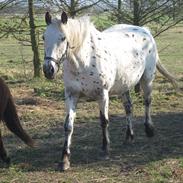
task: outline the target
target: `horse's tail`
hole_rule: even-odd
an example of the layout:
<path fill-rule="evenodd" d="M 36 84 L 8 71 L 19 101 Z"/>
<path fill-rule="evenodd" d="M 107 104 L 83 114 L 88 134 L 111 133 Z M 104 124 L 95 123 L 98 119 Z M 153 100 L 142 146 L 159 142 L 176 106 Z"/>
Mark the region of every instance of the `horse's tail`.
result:
<path fill-rule="evenodd" d="M 156 65 L 156 66 L 159 72 L 171 82 L 175 90 L 178 91 L 179 89 L 178 85 L 177 80 L 172 74 L 168 72 L 166 68 L 162 65 L 160 61 L 159 57 L 158 55 L 158 59 Z"/>
<path fill-rule="evenodd" d="M 3 120 L 6 125 L 11 132 L 12 132 L 16 135 L 22 140 L 29 146 L 32 147 L 34 146 L 34 142 L 29 135 L 25 132 L 20 123 L 19 117 L 18 117 L 15 104 L 14 103 L 13 98 L 8 87 L 4 81 L 0 78 L 0 120 Z"/>
<path fill-rule="evenodd" d="M 19 117 L 18 117 L 15 105 L 13 101 L 13 100 L 12 96 L 10 96 L 7 102 L 7 103 L 4 113 L 3 120 L 10 131 L 14 133 L 16 135 L 29 146 L 32 147 L 34 146 L 34 141 L 32 139 L 25 131 L 22 127 L 20 123 Z"/>

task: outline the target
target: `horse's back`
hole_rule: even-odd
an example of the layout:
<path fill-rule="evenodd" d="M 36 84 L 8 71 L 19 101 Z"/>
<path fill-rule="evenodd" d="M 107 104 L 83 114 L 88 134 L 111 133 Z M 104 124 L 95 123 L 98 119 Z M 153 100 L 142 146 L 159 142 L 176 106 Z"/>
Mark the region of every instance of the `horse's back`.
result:
<path fill-rule="evenodd" d="M 123 37 L 124 43 L 122 40 L 120 43 L 135 50 L 140 51 L 137 53 L 140 53 L 143 58 L 145 66 L 144 68 L 143 75 L 144 79 L 149 81 L 153 80 L 156 68 L 156 63 L 158 59 L 158 56 L 156 44 L 154 39 L 149 29 L 145 27 L 141 27 L 132 25 L 122 24 L 117 24 L 103 31 L 103 33 L 110 34 L 110 35 L 114 34 L 118 34 L 122 36 L 120 37 Z M 135 67 L 140 68 L 139 66 L 141 65 L 142 67 L 143 61 L 138 67 L 137 64 L 138 63 L 136 60 Z M 133 73 L 135 72 L 137 71 L 133 71 Z"/>
<path fill-rule="evenodd" d="M 111 34 L 112 33 L 116 33 L 121 34 L 121 36 L 128 38 L 130 43 L 130 40 L 132 40 L 137 43 L 137 45 L 141 46 L 143 49 L 144 52 L 146 50 L 144 49 L 154 46 L 155 44 L 156 46 L 155 41 L 150 31 L 147 27 L 142 27 L 133 25 L 123 24 L 117 24 L 103 31 L 103 33 L 107 33 Z"/>
<path fill-rule="evenodd" d="M 103 32 L 107 33 L 110 32 L 114 32 L 114 31 L 118 32 L 118 31 L 122 33 L 132 33 L 143 34 L 147 34 L 152 36 L 150 30 L 146 27 L 142 27 L 133 25 L 123 24 L 118 24 L 114 25 L 104 30 Z"/>

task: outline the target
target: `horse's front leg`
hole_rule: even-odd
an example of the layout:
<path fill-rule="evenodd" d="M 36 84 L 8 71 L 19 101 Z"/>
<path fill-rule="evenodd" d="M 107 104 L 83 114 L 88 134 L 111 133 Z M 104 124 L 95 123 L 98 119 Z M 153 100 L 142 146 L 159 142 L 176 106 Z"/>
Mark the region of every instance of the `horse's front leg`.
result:
<path fill-rule="evenodd" d="M 71 140 L 73 132 L 74 125 L 74 121 L 76 113 L 76 105 L 78 100 L 78 96 L 69 94 L 66 92 L 65 94 L 66 98 L 66 102 L 65 100 L 66 106 L 66 110 L 67 114 L 65 120 L 64 126 L 65 136 L 65 140 L 62 155 L 62 161 L 59 165 L 59 167 L 62 171 L 66 170 L 70 168 L 70 150 Z"/>
<path fill-rule="evenodd" d="M 104 90 L 102 95 L 102 99 L 100 100 L 99 101 L 100 117 L 101 124 L 103 137 L 102 145 L 102 149 L 104 153 L 104 157 L 107 158 L 109 157 L 109 142 L 110 144 L 109 135 L 108 129 L 109 123 L 108 113 L 109 99 L 109 95 L 107 90 Z"/>

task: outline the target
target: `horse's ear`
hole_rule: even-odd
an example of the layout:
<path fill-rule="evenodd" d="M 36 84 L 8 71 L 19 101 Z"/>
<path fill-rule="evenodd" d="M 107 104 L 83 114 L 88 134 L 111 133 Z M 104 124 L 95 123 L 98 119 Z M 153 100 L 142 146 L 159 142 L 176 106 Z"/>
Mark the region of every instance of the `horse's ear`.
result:
<path fill-rule="evenodd" d="M 50 13 L 48 12 L 46 12 L 45 17 L 45 21 L 47 25 L 51 24 L 51 18 L 52 20 Z"/>
<path fill-rule="evenodd" d="M 67 24 L 68 19 L 67 15 L 63 10 L 61 17 L 61 21 L 63 24 Z"/>

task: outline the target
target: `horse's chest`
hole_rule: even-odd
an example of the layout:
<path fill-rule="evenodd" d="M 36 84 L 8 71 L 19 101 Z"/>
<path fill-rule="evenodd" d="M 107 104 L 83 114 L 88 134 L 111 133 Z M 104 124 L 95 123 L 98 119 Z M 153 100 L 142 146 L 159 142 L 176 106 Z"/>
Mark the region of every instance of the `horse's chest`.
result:
<path fill-rule="evenodd" d="M 74 92 L 81 93 L 88 97 L 93 98 L 100 95 L 102 93 L 103 89 L 108 89 L 111 87 L 114 80 L 113 71 L 113 69 L 107 69 L 110 67 L 106 67 L 105 69 L 105 66 L 101 67 L 98 67 L 97 64 L 91 64 L 91 67 L 84 69 L 80 71 L 73 71 L 65 69 L 64 72 L 64 78 L 65 86 Z"/>

